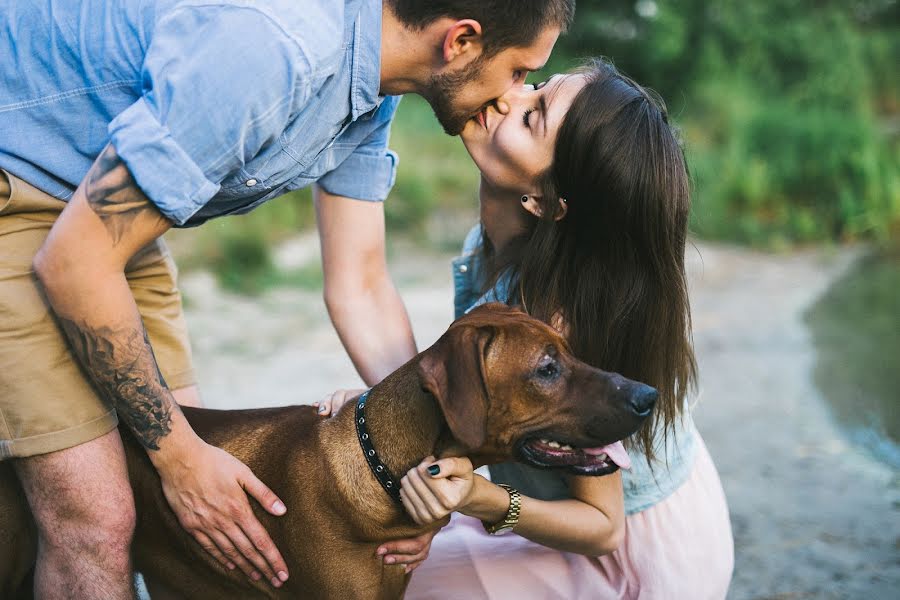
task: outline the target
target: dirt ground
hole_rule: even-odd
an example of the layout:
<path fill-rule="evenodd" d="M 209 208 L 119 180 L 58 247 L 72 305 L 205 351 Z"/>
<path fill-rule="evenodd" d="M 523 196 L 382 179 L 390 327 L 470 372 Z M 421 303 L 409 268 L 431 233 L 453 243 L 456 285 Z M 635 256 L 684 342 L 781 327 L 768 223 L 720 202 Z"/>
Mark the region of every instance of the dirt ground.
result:
<path fill-rule="evenodd" d="M 837 430 L 811 377 L 816 356 L 801 315 L 858 256 L 856 250 L 819 250 L 778 256 L 704 243 L 689 252 L 695 337 L 701 372 L 701 386 L 695 418 L 718 467 L 729 500 L 736 547 L 736 564 L 730 599 L 891 599 L 900 597 L 900 478 L 897 473 L 847 444 Z M 318 291 L 278 289 L 252 300 L 221 293 L 210 274 L 194 272 L 182 278 L 203 397 L 208 407 L 230 408 L 312 402 L 334 389 L 361 385 L 331 326 Z M 441 334 L 452 319 L 452 288 L 448 255 L 396 247 L 392 267 L 411 316 L 420 349 L 426 347 Z M 317 260 L 315 239 L 298 238 L 279 249 L 279 260 L 290 267 Z"/>

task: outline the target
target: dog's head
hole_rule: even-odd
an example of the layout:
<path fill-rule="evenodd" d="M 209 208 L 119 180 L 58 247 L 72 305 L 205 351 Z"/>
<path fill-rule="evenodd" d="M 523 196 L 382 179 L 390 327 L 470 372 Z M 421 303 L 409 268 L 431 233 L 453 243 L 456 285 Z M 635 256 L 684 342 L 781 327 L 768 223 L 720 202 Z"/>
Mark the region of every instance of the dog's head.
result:
<path fill-rule="evenodd" d="M 500 304 L 489 304 L 478 308 L 456 321 L 440 339 L 419 357 L 418 371 L 422 387 L 436 398 L 454 438 L 463 452 L 479 463 L 491 463 L 514 459 L 539 467 L 562 468 L 579 475 L 604 475 L 627 465 L 628 459 L 618 442 L 634 433 L 651 412 L 658 394 L 654 388 L 590 366 L 574 357 L 563 338 L 554 329 L 522 312 Z"/>

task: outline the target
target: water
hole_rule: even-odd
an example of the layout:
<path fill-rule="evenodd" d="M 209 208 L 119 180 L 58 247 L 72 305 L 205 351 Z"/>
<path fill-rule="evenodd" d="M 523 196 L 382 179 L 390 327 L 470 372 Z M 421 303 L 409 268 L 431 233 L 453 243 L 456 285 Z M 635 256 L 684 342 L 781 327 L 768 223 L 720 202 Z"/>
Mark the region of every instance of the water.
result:
<path fill-rule="evenodd" d="M 806 315 L 818 354 L 814 380 L 830 405 L 836 419 L 851 442 L 864 448 L 877 458 L 896 468 L 900 468 L 900 351 L 900 250 L 873 255 L 859 262 L 849 274 L 834 284 Z"/>

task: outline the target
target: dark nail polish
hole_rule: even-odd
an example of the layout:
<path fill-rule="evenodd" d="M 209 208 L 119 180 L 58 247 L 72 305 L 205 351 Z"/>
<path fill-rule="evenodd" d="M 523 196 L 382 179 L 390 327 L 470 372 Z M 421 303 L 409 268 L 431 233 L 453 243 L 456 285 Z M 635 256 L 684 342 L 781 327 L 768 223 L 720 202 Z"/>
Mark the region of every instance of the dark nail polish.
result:
<path fill-rule="evenodd" d="M 432 465 L 427 468 L 428 472 L 431 476 L 434 476 L 440 473 L 440 469 L 439 465 L 433 464 L 435 465 Z"/>

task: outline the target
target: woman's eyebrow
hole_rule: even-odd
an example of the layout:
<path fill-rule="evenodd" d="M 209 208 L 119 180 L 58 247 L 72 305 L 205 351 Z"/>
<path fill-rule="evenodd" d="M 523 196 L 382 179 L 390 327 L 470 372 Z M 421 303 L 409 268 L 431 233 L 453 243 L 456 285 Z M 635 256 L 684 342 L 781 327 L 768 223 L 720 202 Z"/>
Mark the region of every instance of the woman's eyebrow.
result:
<path fill-rule="evenodd" d="M 559 88 L 559 84 L 553 89 L 541 94 L 538 100 L 543 132 L 543 137 L 546 137 L 548 128 L 548 124 L 547 119 L 549 106 L 552 100 L 548 101 L 546 97 L 547 95 L 555 92 Z M 556 75 L 554 75 L 541 85 L 541 88 L 535 88 L 540 89 L 553 80 Z"/>
<path fill-rule="evenodd" d="M 542 94 L 539 99 L 539 104 L 541 116 L 541 120 L 543 128 L 543 137 L 546 137 L 547 133 L 547 117 L 548 105 L 546 99 L 546 94 Z"/>

